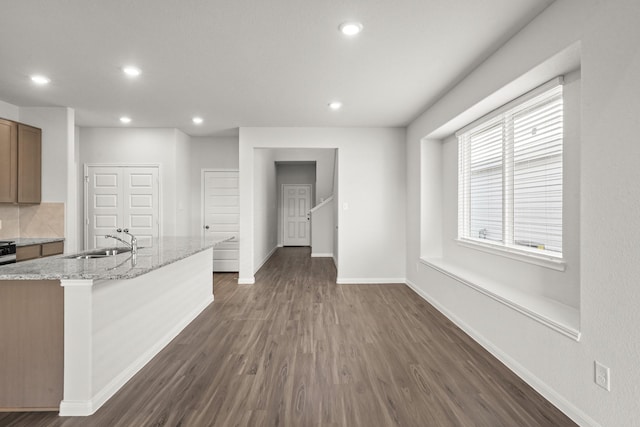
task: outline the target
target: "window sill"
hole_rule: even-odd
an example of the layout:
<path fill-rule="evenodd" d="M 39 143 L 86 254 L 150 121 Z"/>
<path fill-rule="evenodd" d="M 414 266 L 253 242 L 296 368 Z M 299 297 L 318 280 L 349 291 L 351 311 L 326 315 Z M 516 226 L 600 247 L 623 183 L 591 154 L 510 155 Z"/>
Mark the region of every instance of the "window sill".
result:
<path fill-rule="evenodd" d="M 576 341 L 580 341 L 580 314 L 578 309 L 566 305 L 542 296 L 532 295 L 480 276 L 469 270 L 438 258 L 421 258 L 419 262 L 499 302 L 552 329 Z"/>
<path fill-rule="evenodd" d="M 518 250 L 513 248 L 482 243 L 474 240 L 462 239 L 455 239 L 458 245 L 476 250 L 528 263 L 551 269 L 558 271 L 565 271 L 566 267 L 566 262 L 560 258 L 549 256 L 545 256 L 540 254 L 529 252 L 525 250 Z"/>

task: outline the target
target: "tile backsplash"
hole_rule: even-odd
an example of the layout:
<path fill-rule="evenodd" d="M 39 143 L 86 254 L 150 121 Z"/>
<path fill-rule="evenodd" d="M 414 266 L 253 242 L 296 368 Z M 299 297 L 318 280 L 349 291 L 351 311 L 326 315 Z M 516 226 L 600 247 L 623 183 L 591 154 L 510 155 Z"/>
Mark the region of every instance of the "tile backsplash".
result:
<path fill-rule="evenodd" d="M 0 238 L 10 238 L 19 237 L 23 238 L 44 237 L 64 237 L 64 203 L 43 203 L 36 205 L 0 205 L 0 221 L 2 222 L 0 232 Z"/>
<path fill-rule="evenodd" d="M 1 220 L 0 238 L 20 237 L 19 234 L 20 229 L 19 226 L 19 206 L 13 205 L 0 205 L 0 222 Z"/>

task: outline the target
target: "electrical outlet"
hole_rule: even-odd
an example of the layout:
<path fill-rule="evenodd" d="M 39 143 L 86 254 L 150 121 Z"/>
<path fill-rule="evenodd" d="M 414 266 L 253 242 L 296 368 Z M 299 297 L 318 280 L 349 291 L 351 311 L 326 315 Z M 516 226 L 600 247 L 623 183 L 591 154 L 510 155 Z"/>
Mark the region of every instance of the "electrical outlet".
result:
<path fill-rule="evenodd" d="M 596 384 L 610 392 L 610 369 L 597 361 L 594 361 L 594 380 Z"/>

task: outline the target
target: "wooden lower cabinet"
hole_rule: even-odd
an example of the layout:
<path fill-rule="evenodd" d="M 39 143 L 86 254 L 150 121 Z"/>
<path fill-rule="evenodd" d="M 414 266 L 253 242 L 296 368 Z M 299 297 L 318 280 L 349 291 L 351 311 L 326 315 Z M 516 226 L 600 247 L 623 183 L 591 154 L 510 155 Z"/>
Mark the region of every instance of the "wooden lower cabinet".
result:
<path fill-rule="evenodd" d="M 58 241 L 56 242 L 42 243 L 41 256 L 44 257 L 56 255 L 64 253 L 64 241 Z"/>
<path fill-rule="evenodd" d="M 64 252 L 64 241 L 56 241 L 47 243 L 24 246 L 20 246 L 16 248 L 16 261 L 18 262 L 61 254 Z"/>
<path fill-rule="evenodd" d="M 0 390 L 0 411 L 27 411 L 58 410 L 63 397 L 64 353 L 64 293 L 59 281 L 16 281 L 0 281 Z"/>

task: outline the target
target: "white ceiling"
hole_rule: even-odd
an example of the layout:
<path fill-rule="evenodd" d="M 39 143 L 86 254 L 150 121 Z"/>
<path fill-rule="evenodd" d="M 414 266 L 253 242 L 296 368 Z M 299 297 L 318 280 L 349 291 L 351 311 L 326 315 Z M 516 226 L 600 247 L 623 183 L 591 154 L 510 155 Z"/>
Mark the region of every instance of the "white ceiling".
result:
<path fill-rule="evenodd" d="M 176 127 L 191 135 L 228 134 L 243 126 L 405 126 L 554 0 L 98 0 L 3 0 L 0 22 L 0 100 L 19 106 L 67 106 L 75 109 L 78 126 L 120 127 L 119 116 L 132 116 L 131 127 Z M 362 22 L 365 30 L 356 38 L 347 38 L 338 31 L 339 24 L 350 19 Z M 125 78 L 120 68 L 134 63 L 144 70 L 138 79 Z M 33 73 L 43 73 L 53 80 L 47 87 L 37 87 L 28 78 Z M 336 112 L 326 107 L 331 100 L 342 100 L 343 108 Z M 198 127 L 190 122 L 195 114 L 206 120 Z"/>

